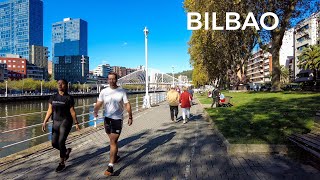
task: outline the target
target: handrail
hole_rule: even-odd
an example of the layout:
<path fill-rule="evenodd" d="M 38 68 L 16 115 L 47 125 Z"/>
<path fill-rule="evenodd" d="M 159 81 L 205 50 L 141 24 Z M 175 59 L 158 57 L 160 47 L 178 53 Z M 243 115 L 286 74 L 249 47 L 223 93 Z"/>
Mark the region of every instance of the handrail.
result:
<path fill-rule="evenodd" d="M 15 131 L 19 130 L 26 129 L 33 127 L 39 126 L 43 124 L 44 123 L 40 123 L 38 124 L 32 125 L 20 128 L 9 130 L 1 132 L 1 134 L 5 134 L 6 133 Z M 92 113 L 93 112 L 89 113 L 91 112 L 87 113 L 85 113 L 83 114 L 77 115 L 77 117 L 81 117 Z M 102 109 L 100 110 L 99 111 L 99 112 L 104 110 Z M 50 123 L 52 123 L 52 121 L 47 122 Z"/>
<path fill-rule="evenodd" d="M 37 139 L 37 138 L 45 136 L 50 134 L 51 133 L 47 133 L 42 135 L 41 135 L 31 138 L 24 140 L 11 144 L 1 147 L 0 150 L 3 149 L 10 147 L 15 145 L 20 144 L 24 142 L 31 141 L 29 140 Z M 79 125 L 94 121 L 98 121 L 99 118 L 92 120 L 81 123 L 79 123 Z M 71 126 L 73 127 L 76 125 Z"/>
<path fill-rule="evenodd" d="M 41 111 L 37 112 L 29 113 L 14 115 L 4 117 L 0 117 L 0 119 L 10 118 L 14 117 L 25 116 L 36 114 L 46 113 L 48 111 Z M 88 105 L 80 106 L 75 107 L 75 109 L 81 108 L 84 107 L 93 106 L 93 104 Z M 137 97 L 129 99 L 129 101 L 133 99 L 135 100 L 136 98 Z"/>
<path fill-rule="evenodd" d="M 24 140 L 11 144 L 1 147 L 0 148 L 1 151 L 2 149 L 17 145 L 17 144 L 21 144 L 21 143 L 25 142 L 45 136 L 50 134 L 51 133 L 48 133 Z M 41 123 L 42 124 L 38 124 L 25 127 L 12 130 L 8 130 L 8 131 L 1 132 L 2 134 L 15 131 L 17 130 L 26 129 L 31 127 L 35 127 L 43 124 Z M 98 117 L 100 118 L 95 118 L 92 120 L 87 121 L 85 122 L 79 123 L 79 125 L 87 123 L 94 121 L 95 123 L 95 128 L 96 126 L 96 121 L 99 121 L 99 119 L 103 119 L 103 117 Z M 157 96 L 160 98 L 154 98 L 156 99 L 156 103 L 155 104 L 165 101 L 165 96 Z M 76 116 L 79 117 L 83 116 L 93 113 L 91 112 L 87 113 L 86 113 Z M 103 111 L 103 109 L 102 109 L 98 112 Z M 137 101 L 140 102 L 144 102 L 142 101 Z M 51 123 L 52 123 L 52 121 L 48 122 Z M 134 107 L 132 108 L 136 108 L 138 107 Z M 76 125 L 71 126 L 73 127 Z"/>

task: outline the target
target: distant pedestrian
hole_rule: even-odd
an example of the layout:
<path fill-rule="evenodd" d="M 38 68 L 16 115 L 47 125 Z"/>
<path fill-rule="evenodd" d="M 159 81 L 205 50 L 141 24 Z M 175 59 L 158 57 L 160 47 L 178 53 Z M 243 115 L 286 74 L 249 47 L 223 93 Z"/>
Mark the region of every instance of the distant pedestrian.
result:
<path fill-rule="evenodd" d="M 178 85 L 176 88 L 176 90 L 180 95 L 181 93 L 181 91 Z"/>
<path fill-rule="evenodd" d="M 190 109 L 191 105 L 192 97 L 189 92 L 188 93 L 187 87 L 183 87 L 183 92 L 180 96 L 180 101 L 182 110 L 183 122 L 184 124 L 187 123 L 190 118 Z"/>
<path fill-rule="evenodd" d="M 219 95 L 220 97 L 219 93 L 220 93 L 218 89 L 219 88 L 214 88 L 212 92 L 212 101 L 211 108 L 219 106 L 219 102 L 220 98 Z"/>
<path fill-rule="evenodd" d="M 115 73 L 109 73 L 108 78 L 108 82 L 110 86 L 104 89 L 100 92 L 99 97 L 95 105 L 94 110 L 94 117 L 98 117 L 98 112 L 101 107 L 104 106 L 105 115 L 104 120 L 104 124 L 105 130 L 110 140 L 110 158 L 109 163 L 107 169 L 104 173 L 104 175 L 109 176 L 113 175 L 114 171 L 114 163 L 117 163 L 120 158 L 118 155 L 118 140 L 121 133 L 123 124 L 123 120 L 124 108 L 128 111 L 128 125 L 131 126 L 133 121 L 131 106 L 126 94 L 125 90 L 118 86 L 117 85 L 118 75 Z"/>
<path fill-rule="evenodd" d="M 167 92 L 167 96 L 166 98 L 169 105 L 170 111 L 171 120 L 177 122 L 178 112 L 179 112 L 178 108 L 180 95 L 179 94 L 175 89 L 174 86 L 171 86 L 171 89 Z"/>
<path fill-rule="evenodd" d="M 70 132 L 72 128 L 73 120 L 76 125 L 76 129 L 80 131 L 79 124 L 74 107 L 74 100 L 72 96 L 68 94 L 68 82 L 63 79 L 58 81 L 58 92 L 50 97 L 48 110 L 42 126 L 42 131 L 45 132 L 46 130 L 46 125 L 52 115 L 53 124 L 52 127 L 52 146 L 60 151 L 60 162 L 57 168 L 56 167 L 56 172 L 62 172 L 65 168 L 65 162 L 69 157 L 70 153 L 72 149 L 70 148 L 66 149 L 65 143 Z"/>

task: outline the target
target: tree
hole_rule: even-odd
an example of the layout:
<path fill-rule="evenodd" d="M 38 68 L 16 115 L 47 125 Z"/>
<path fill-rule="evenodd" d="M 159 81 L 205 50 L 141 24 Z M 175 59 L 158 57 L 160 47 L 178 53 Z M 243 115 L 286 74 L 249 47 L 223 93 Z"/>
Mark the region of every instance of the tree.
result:
<path fill-rule="evenodd" d="M 298 67 L 304 69 L 309 69 L 313 71 L 315 75 L 314 81 L 317 83 L 318 72 L 320 69 L 320 45 L 312 45 L 305 48 L 304 48 L 301 54 L 298 58 Z"/>
<path fill-rule="evenodd" d="M 282 65 L 281 66 L 281 71 L 280 80 L 281 84 L 285 84 L 289 83 L 289 79 L 290 75 L 289 73 L 289 69 Z"/>
<path fill-rule="evenodd" d="M 249 27 L 244 31 L 240 29 L 232 31 L 212 31 L 212 24 L 209 24 L 209 30 L 200 29 L 202 30 L 193 31 L 189 44 L 190 63 L 193 65 L 194 69 L 198 69 L 196 73 L 194 70 L 193 74 L 199 76 L 199 73 L 203 73 L 210 82 L 217 82 L 217 84 L 228 84 L 236 88 L 241 83 L 246 83 L 246 78 L 245 78 L 247 62 L 248 58 L 251 56 L 251 52 L 258 39 L 258 32 L 253 28 Z M 217 24 L 222 25 L 226 23 L 226 18 L 224 18 L 227 12 L 237 12 L 241 15 L 239 21 L 243 23 L 248 12 L 257 12 L 257 10 L 254 6 L 250 6 L 251 0 L 234 1 L 214 0 L 185 0 L 184 5 L 187 12 L 197 12 L 201 13 L 203 18 L 205 12 L 216 12 L 218 17 L 224 17 L 222 18 L 217 18 Z M 204 18 L 200 21 L 204 24 Z"/>
<path fill-rule="evenodd" d="M 272 81 L 272 91 L 280 91 L 280 78 L 281 72 L 279 58 L 279 52 L 281 47 L 284 34 L 287 29 L 296 25 L 296 23 L 310 15 L 312 13 L 316 12 L 319 8 L 319 0 L 267 0 L 269 1 L 264 0 L 260 0 L 252 3 L 259 9 L 259 15 L 257 19 L 261 17 L 263 13 L 272 12 L 276 13 L 279 19 L 279 24 L 277 28 L 273 30 L 269 31 L 267 30 L 263 30 L 259 31 L 260 36 L 261 40 L 261 44 L 271 42 L 270 51 L 272 55 L 272 72 L 273 76 Z M 275 19 L 269 16 L 266 20 L 265 24 L 270 27 L 275 23 Z"/>

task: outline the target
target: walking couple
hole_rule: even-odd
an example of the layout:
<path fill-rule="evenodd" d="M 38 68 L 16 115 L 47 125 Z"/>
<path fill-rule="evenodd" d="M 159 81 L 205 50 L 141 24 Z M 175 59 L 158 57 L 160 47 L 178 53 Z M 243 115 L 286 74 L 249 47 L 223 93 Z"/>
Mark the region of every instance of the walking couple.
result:
<path fill-rule="evenodd" d="M 119 161 L 120 157 L 118 154 L 118 141 L 123 125 L 123 121 L 124 107 L 128 113 L 128 126 L 132 125 L 132 112 L 130 103 L 128 100 L 125 90 L 117 86 L 117 81 L 118 77 L 116 73 L 109 73 L 108 78 L 108 82 L 110 86 L 102 90 L 97 100 L 93 113 L 94 117 L 98 117 L 98 112 L 101 107 L 104 106 L 104 124 L 105 130 L 110 140 L 110 160 L 107 169 L 104 173 L 107 177 L 114 173 L 113 167 L 115 163 Z M 55 172 L 62 172 L 65 168 L 65 161 L 68 159 L 72 149 L 70 148 L 67 149 L 65 144 L 72 127 L 73 121 L 76 125 L 76 129 L 80 131 L 79 124 L 74 107 L 74 100 L 72 96 L 68 94 L 68 82 L 62 79 L 58 81 L 58 93 L 52 96 L 49 101 L 49 107 L 42 126 L 43 133 L 46 131 L 46 125 L 52 115 L 53 124 L 52 129 L 52 146 L 60 151 L 60 162 Z"/>
<path fill-rule="evenodd" d="M 170 109 L 170 114 L 172 122 L 173 121 L 178 122 L 178 117 L 179 107 L 178 109 L 179 103 L 182 110 L 182 115 L 184 125 L 186 123 L 187 123 L 190 118 L 190 110 L 192 103 L 192 94 L 188 92 L 188 88 L 187 87 L 183 87 L 183 91 L 181 94 L 181 95 L 176 91 L 174 86 L 171 86 L 171 88 L 167 93 L 167 101 L 169 105 Z"/>

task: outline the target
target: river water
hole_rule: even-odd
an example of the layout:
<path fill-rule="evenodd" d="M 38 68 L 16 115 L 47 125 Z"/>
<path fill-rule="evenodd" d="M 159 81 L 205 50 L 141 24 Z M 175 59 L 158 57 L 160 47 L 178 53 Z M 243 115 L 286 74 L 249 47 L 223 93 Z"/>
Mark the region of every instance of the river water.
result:
<path fill-rule="evenodd" d="M 25 129 L 18 130 L 11 132 L 7 132 L 7 131 L 37 124 L 41 124 L 45 117 L 48 106 L 48 100 L 39 100 L 35 101 L 16 102 L 4 103 L 0 103 L 0 145 L 1 149 L 0 154 L 0 158 L 20 151 L 28 148 L 51 140 L 51 133 L 52 123 L 49 122 L 47 132 L 51 132 L 49 135 L 45 136 L 6 148 L 1 148 L 8 145 L 28 139 L 33 138 L 37 136 L 45 134 L 41 130 L 41 125 Z M 86 98 L 75 98 L 75 106 L 76 114 L 79 115 L 85 114 L 90 112 L 90 114 L 84 115 L 78 118 L 79 123 L 86 122 L 85 124 L 81 125 L 81 128 L 83 128 L 94 125 L 94 122 L 88 122 L 88 120 L 93 120 L 93 116 L 91 112 L 93 111 L 93 105 L 96 101 L 97 97 L 88 97 Z M 128 95 L 133 110 L 135 110 L 136 104 L 137 97 L 139 102 L 138 104 L 141 109 L 144 94 L 136 94 L 132 95 Z M 96 123 L 103 123 L 102 119 Z M 156 94 L 151 93 L 150 96 L 154 96 Z M 72 131 L 76 130 L 73 127 Z"/>

